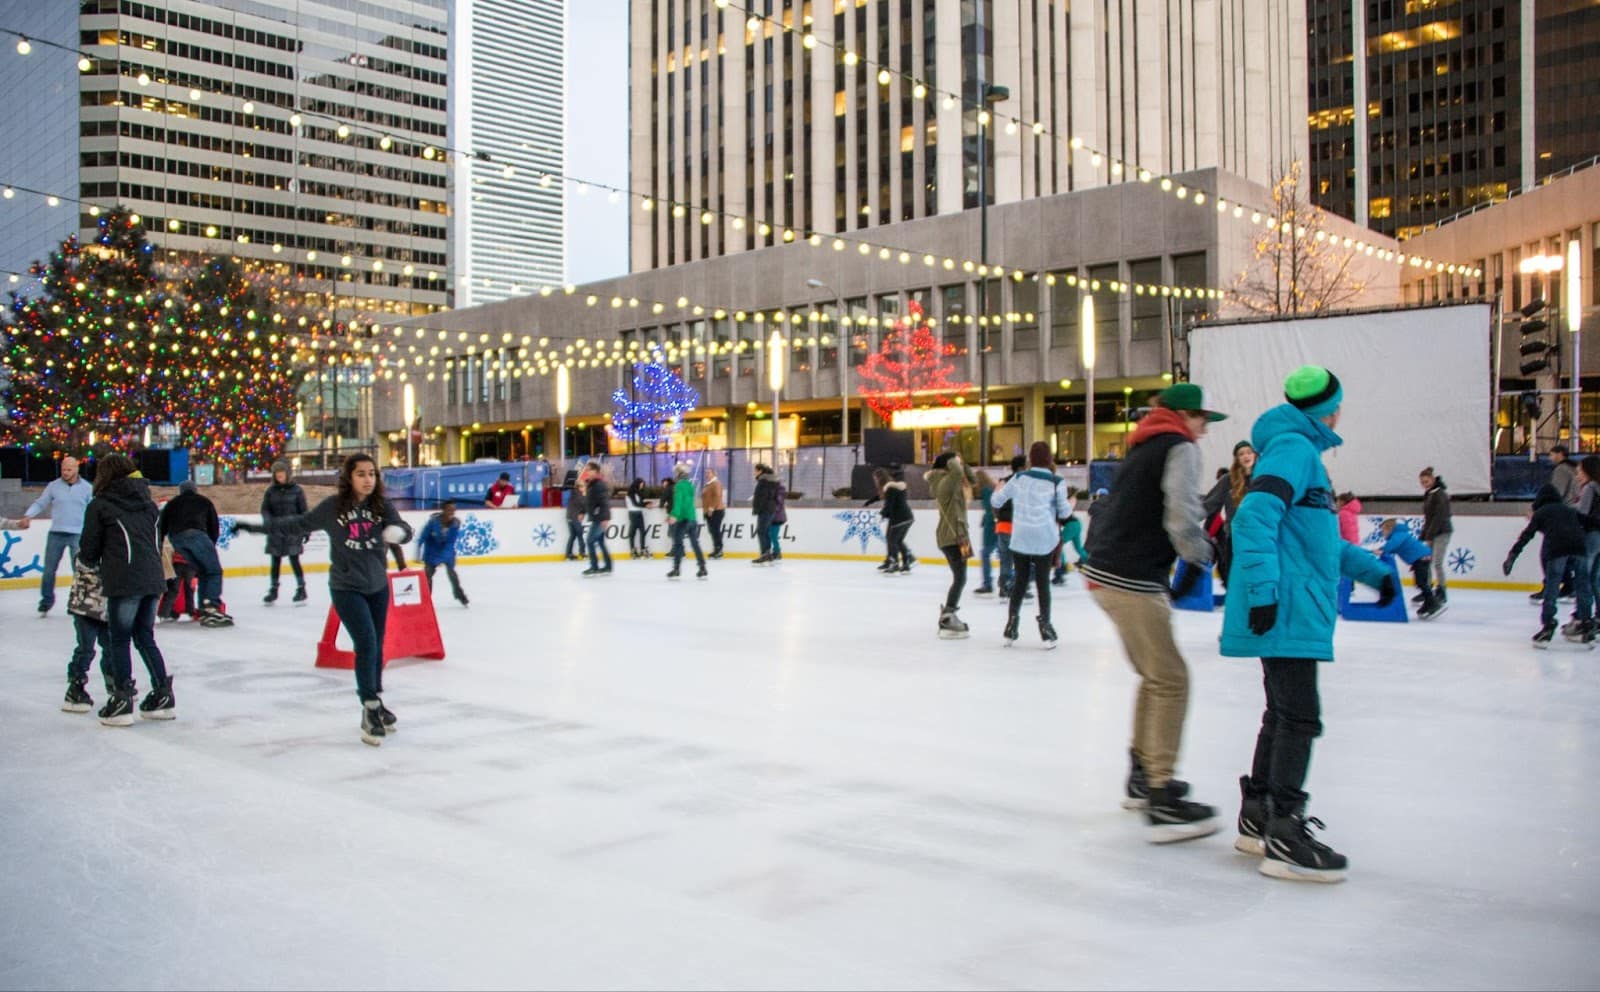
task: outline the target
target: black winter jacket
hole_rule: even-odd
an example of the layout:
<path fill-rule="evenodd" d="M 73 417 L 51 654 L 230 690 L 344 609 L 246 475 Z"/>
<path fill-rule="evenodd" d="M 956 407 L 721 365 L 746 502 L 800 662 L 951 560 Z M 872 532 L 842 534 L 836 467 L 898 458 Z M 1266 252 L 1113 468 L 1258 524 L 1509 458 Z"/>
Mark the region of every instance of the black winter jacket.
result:
<path fill-rule="evenodd" d="M 596 477 L 587 482 L 586 495 L 587 519 L 593 522 L 608 522 L 611 518 L 611 487 L 602 478 Z"/>
<path fill-rule="evenodd" d="M 1584 555 L 1586 541 L 1584 528 L 1576 509 L 1562 501 L 1558 491 L 1547 483 L 1538 492 L 1534 500 L 1532 518 L 1513 546 L 1510 557 L 1514 559 L 1531 540 L 1536 533 L 1543 535 L 1540 554 L 1542 562 L 1559 557 Z"/>
<path fill-rule="evenodd" d="M 219 521 L 214 504 L 207 498 L 197 493 L 181 493 L 161 508 L 158 523 L 158 536 L 164 540 L 175 534 L 191 530 L 204 532 L 214 544 L 219 538 Z"/>
<path fill-rule="evenodd" d="M 1437 537 L 1453 533 L 1450 499 L 1443 479 L 1435 477 L 1434 485 L 1426 491 L 1423 502 L 1424 520 L 1419 538 L 1426 543 Z"/>
<path fill-rule="evenodd" d="M 264 521 L 272 518 L 302 515 L 309 510 L 303 487 L 290 481 L 285 483 L 271 483 L 263 495 L 259 512 Z M 303 553 L 305 539 L 268 534 L 266 553 L 275 556 L 297 556 Z"/>
<path fill-rule="evenodd" d="M 137 597 L 163 594 L 165 587 L 157 528 L 159 512 L 149 493 L 148 484 L 142 477 L 132 476 L 111 483 L 93 497 L 86 512 L 79 553 L 80 560 L 99 568 L 104 592 L 108 598 Z"/>
<path fill-rule="evenodd" d="M 778 511 L 778 493 L 780 486 L 776 473 L 762 473 L 756 480 L 752 501 L 752 510 L 755 515 L 774 514 Z"/>
<path fill-rule="evenodd" d="M 880 515 L 886 519 L 890 525 L 911 523 L 914 519 L 907 495 L 907 484 L 899 481 L 891 481 L 885 485 L 883 495 L 883 504 Z"/>

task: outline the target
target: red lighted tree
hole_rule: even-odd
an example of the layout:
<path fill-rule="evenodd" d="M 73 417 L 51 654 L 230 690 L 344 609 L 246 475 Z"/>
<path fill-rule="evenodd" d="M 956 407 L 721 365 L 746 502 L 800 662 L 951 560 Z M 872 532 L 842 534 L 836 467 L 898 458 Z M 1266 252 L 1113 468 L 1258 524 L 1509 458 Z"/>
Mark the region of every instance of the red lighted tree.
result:
<path fill-rule="evenodd" d="M 920 305 L 913 301 L 909 306 L 906 320 L 896 322 L 883 340 L 879 351 L 869 356 L 858 371 L 860 383 L 858 391 L 870 408 L 886 421 L 890 421 L 895 411 L 909 409 L 920 403 L 949 407 L 955 395 L 970 389 L 971 383 L 952 379 L 957 365 L 948 359 L 957 351 L 955 344 L 940 342 L 929 328 Z"/>

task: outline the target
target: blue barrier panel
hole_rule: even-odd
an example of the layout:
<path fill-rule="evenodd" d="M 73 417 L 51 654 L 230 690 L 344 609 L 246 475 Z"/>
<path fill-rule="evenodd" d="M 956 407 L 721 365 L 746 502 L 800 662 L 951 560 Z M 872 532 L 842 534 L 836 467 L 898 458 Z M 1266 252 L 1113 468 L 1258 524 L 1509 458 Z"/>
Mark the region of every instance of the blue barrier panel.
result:
<path fill-rule="evenodd" d="M 1201 612 L 1212 612 L 1221 599 L 1213 595 L 1213 577 L 1211 568 L 1206 568 L 1190 591 L 1182 597 L 1173 601 L 1173 608 Z M 1193 567 L 1181 559 L 1177 564 L 1173 581 L 1174 585 L 1187 574 L 1187 570 Z"/>
<path fill-rule="evenodd" d="M 1345 620 L 1356 621 L 1408 623 L 1409 619 L 1405 591 L 1393 556 L 1385 556 L 1383 560 L 1387 563 L 1397 591 L 1393 601 L 1384 607 L 1378 607 L 1375 602 L 1352 602 L 1353 582 L 1347 578 L 1341 578 L 1339 588 L 1339 615 Z"/>

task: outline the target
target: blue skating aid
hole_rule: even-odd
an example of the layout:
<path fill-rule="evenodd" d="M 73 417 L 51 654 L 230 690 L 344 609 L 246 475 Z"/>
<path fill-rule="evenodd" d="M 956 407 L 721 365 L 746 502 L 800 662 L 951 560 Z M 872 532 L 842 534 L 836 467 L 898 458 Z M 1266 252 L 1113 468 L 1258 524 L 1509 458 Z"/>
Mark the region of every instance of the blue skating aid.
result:
<path fill-rule="evenodd" d="M 1385 556 L 1384 560 L 1388 566 L 1397 590 L 1394 600 L 1386 607 L 1378 607 L 1375 601 L 1361 602 L 1352 602 L 1353 582 L 1347 578 L 1341 578 L 1339 588 L 1339 616 L 1345 620 L 1356 621 L 1409 623 L 1406 587 L 1401 583 L 1398 569 L 1392 556 Z"/>
<path fill-rule="evenodd" d="M 1194 588 L 1181 598 L 1173 600 L 1173 608 L 1201 612 L 1213 612 L 1219 598 L 1213 595 L 1213 577 L 1211 568 L 1206 568 L 1195 584 Z M 1183 577 L 1190 566 L 1187 562 L 1179 560 L 1174 576 L 1173 584 Z"/>

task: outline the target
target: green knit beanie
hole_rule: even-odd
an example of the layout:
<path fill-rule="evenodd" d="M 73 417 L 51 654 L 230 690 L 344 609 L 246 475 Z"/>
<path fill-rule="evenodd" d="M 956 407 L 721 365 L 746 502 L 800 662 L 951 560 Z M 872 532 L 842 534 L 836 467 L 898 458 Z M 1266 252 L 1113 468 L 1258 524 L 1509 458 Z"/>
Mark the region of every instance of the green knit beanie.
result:
<path fill-rule="evenodd" d="M 1329 370 L 1319 366 L 1305 365 L 1292 372 L 1285 381 L 1284 392 L 1287 401 L 1310 416 L 1316 418 L 1326 416 L 1338 409 L 1342 401 L 1342 388 L 1336 376 Z"/>

